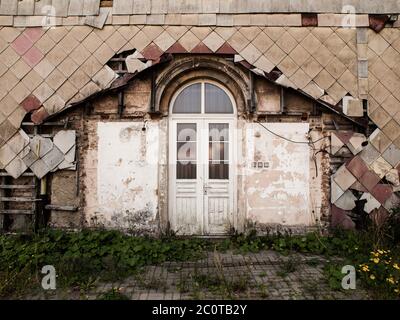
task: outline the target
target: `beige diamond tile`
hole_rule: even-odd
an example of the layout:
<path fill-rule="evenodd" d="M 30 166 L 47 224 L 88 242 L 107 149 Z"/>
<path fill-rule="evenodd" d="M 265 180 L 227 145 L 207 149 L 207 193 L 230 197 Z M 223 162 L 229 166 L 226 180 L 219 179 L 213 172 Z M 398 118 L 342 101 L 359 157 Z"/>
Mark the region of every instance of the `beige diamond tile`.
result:
<path fill-rule="evenodd" d="M 315 99 L 317 99 L 321 98 L 324 94 L 324 90 L 318 86 L 318 85 L 313 82 L 311 82 L 303 89 L 304 91 L 305 92 L 311 96 Z"/>
<path fill-rule="evenodd" d="M 105 41 L 111 49 L 117 52 L 127 43 L 127 41 L 119 32 L 115 32 L 114 34 Z M 101 43 L 98 45 L 98 49 L 100 47 Z"/>
<path fill-rule="evenodd" d="M 21 59 L 15 63 L 10 69 L 19 80 L 20 80 L 31 70 L 30 66 L 29 66 L 25 63 L 23 59 Z"/>
<path fill-rule="evenodd" d="M 378 55 L 382 55 L 385 50 L 389 47 L 389 43 L 379 34 L 375 33 L 370 37 L 368 45 L 370 49 L 371 49 Z"/>
<path fill-rule="evenodd" d="M 238 52 L 242 51 L 249 43 L 249 39 L 248 41 L 247 38 L 238 31 L 237 32 L 233 34 L 231 38 L 228 39 L 228 43 Z"/>
<path fill-rule="evenodd" d="M 242 27 L 238 29 L 249 41 L 253 41 L 261 31 L 262 30 L 258 27 Z"/>
<path fill-rule="evenodd" d="M 204 40 L 212 31 L 213 30 L 209 27 L 193 27 L 190 29 L 193 34 L 200 40 Z"/>
<path fill-rule="evenodd" d="M 400 111 L 396 113 L 393 118 L 399 125 L 400 123 Z"/>
<path fill-rule="evenodd" d="M 312 28 L 311 33 L 322 42 L 325 42 L 332 34 L 334 32 L 332 28 L 326 27 L 322 27 L 324 28 Z"/>
<path fill-rule="evenodd" d="M 300 45 L 299 45 L 288 55 L 297 63 L 295 64 L 302 65 L 310 56 L 310 54 Z"/>
<path fill-rule="evenodd" d="M 277 65 L 287 56 L 285 52 L 279 48 L 280 47 L 275 44 L 269 48 L 265 54 L 266 57 L 272 62 L 276 65 Z"/>
<path fill-rule="evenodd" d="M 8 48 L 3 51 L 0 55 L 0 60 L 3 64 L 9 68 L 17 61 L 20 57 L 14 50 L 10 45 Z"/>
<path fill-rule="evenodd" d="M 69 56 L 79 65 L 83 64 L 90 56 L 90 52 L 82 45 L 84 44 L 81 44 L 73 50 Z M 98 51 L 95 51 L 95 55 L 97 52 Z M 114 52 L 113 53 L 114 55 Z"/>
<path fill-rule="evenodd" d="M 83 88 L 90 80 L 90 78 L 86 75 L 85 71 L 84 73 L 81 69 L 79 69 L 75 71 L 75 73 L 68 79 L 78 88 Z"/>
<path fill-rule="evenodd" d="M 261 70 L 265 72 L 270 73 L 275 66 L 273 63 L 268 60 L 265 56 L 261 55 L 259 59 L 254 63 L 254 66 Z"/>
<path fill-rule="evenodd" d="M 335 81 L 335 80 L 326 70 L 322 70 L 315 78 L 314 80 L 318 86 L 325 90 L 326 90 L 332 86 Z"/>
<path fill-rule="evenodd" d="M 64 27 L 61 26 L 57 27 L 49 28 L 46 34 L 51 37 L 53 41 L 57 43 L 63 39 L 68 32 L 68 30 Z"/>
<path fill-rule="evenodd" d="M 60 97 L 60 98 L 68 103 L 68 102 L 78 91 L 78 89 L 71 83 L 72 82 L 68 80 L 58 89 L 57 93 Z"/>
<path fill-rule="evenodd" d="M 357 78 L 348 70 L 346 70 L 338 80 L 339 84 L 349 92 L 354 97 L 358 96 L 357 95 L 358 87 Z"/>
<path fill-rule="evenodd" d="M 380 33 L 381 36 L 390 44 L 394 43 L 396 40 L 400 38 L 400 33 L 399 33 L 397 28 L 384 28 Z"/>
<path fill-rule="evenodd" d="M 2 27 L 4 28 L 0 29 L 0 37 L 4 39 L 6 42 L 10 43 L 14 41 L 21 33 L 21 29 L 20 28 L 8 27 Z"/>
<path fill-rule="evenodd" d="M 390 70 L 383 61 L 379 58 L 375 60 L 375 63 L 371 64 L 370 62 L 369 65 L 370 66 L 368 71 L 376 76 L 381 82 L 381 80 Z"/>
<path fill-rule="evenodd" d="M 61 73 L 58 69 L 54 69 L 52 73 L 47 77 L 46 82 L 53 90 L 57 90 L 65 81 L 66 80 L 66 76 Z"/>
<path fill-rule="evenodd" d="M 390 116 L 394 116 L 400 109 L 400 103 L 393 95 L 389 95 L 383 102 L 381 105 L 387 111 Z"/>
<path fill-rule="evenodd" d="M 378 107 L 374 109 L 376 110 L 370 112 L 369 115 L 370 119 L 379 127 L 382 128 L 389 122 L 391 118 L 389 114 L 382 108 L 380 107 Z"/>
<path fill-rule="evenodd" d="M 371 168 L 381 179 L 385 176 L 388 171 L 392 169 L 392 167 L 383 157 L 379 157 L 378 159 L 373 162 L 370 166 L 370 170 Z"/>
<path fill-rule="evenodd" d="M 381 106 L 371 97 L 369 97 L 368 104 L 368 106 L 367 111 L 368 115 L 372 113 L 374 111 L 379 107 Z"/>
<path fill-rule="evenodd" d="M 20 106 L 18 106 L 14 111 L 8 118 L 8 120 L 11 124 L 13 126 L 16 128 L 20 128 L 22 121 L 26 114 L 26 111 Z"/>
<path fill-rule="evenodd" d="M 376 129 L 370 136 L 369 139 L 370 143 L 381 153 L 382 153 L 390 146 L 391 142 L 391 141 L 380 129 Z"/>
<path fill-rule="evenodd" d="M 185 26 L 168 26 L 166 29 L 166 30 L 176 41 L 184 35 L 188 30 L 189 29 Z M 231 29 L 230 27 L 229 29 Z"/>
<path fill-rule="evenodd" d="M 305 49 L 312 55 L 317 51 L 321 44 L 321 42 L 311 33 L 305 37 L 300 43 L 304 49 Z"/>
<path fill-rule="evenodd" d="M 292 76 L 298 69 L 299 67 L 293 60 L 289 55 L 282 60 L 278 66 L 279 70 L 280 70 L 288 77 Z"/>
<path fill-rule="evenodd" d="M 131 25 L 129 26 L 121 26 L 118 30 L 119 33 L 128 41 L 132 39 L 140 30 L 137 26 Z"/>
<path fill-rule="evenodd" d="M 344 48 L 346 44 L 345 43 L 336 33 L 332 33 L 332 35 L 330 35 L 328 39 L 325 40 L 324 44 L 327 49 L 335 55 L 339 54 L 340 51 Z"/>
<path fill-rule="evenodd" d="M 44 79 L 54 70 L 55 66 L 46 58 L 45 57 L 39 64 L 34 67 L 34 70 Z"/>
<path fill-rule="evenodd" d="M 37 87 L 33 93 L 42 103 L 46 101 L 54 92 L 54 91 L 47 83 L 43 82 L 42 84 Z"/>
<path fill-rule="evenodd" d="M 381 78 L 381 82 L 389 91 L 394 92 L 399 89 L 400 85 L 400 78 L 391 70 L 389 70 L 385 76 L 386 77 Z"/>
<path fill-rule="evenodd" d="M 43 80 L 41 76 L 34 70 L 31 70 L 22 80 L 22 81 L 27 88 L 32 92 L 33 92 L 33 90 L 37 88 L 37 87 Z"/>
<path fill-rule="evenodd" d="M 307 28 L 301 27 L 290 27 L 286 29 L 293 37 L 295 39 L 299 42 L 303 40 L 310 32 L 311 31 Z M 321 28 L 319 29 L 323 29 L 325 28 Z M 315 29 L 317 29 L 316 27 Z"/>
<path fill-rule="evenodd" d="M 93 77 L 103 66 L 100 64 L 96 58 L 92 56 L 81 66 L 81 68 L 89 77 Z M 66 101 L 69 99 L 65 99 Z"/>
<path fill-rule="evenodd" d="M 282 35 L 285 31 L 285 29 L 281 27 L 266 27 L 265 29 L 264 27 L 264 31 L 273 41 L 277 41 Z"/>
<path fill-rule="evenodd" d="M 203 43 L 210 49 L 214 52 L 216 52 L 224 43 L 226 41 L 215 32 L 211 32 L 203 41 Z M 256 50 L 258 51 L 257 48 Z"/>
<path fill-rule="evenodd" d="M 385 135 L 392 141 L 396 140 L 400 135 L 400 126 L 396 121 L 392 119 L 384 126 L 382 130 Z"/>
<path fill-rule="evenodd" d="M 67 57 L 57 68 L 68 78 L 78 67 L 78 66 L 71 58 Z"/>
<path fill-rule="evenodd" d="M 321 45 L 318 49 L 313 55 L 313 56 L 324 68 L 334 57 L 334 55 L 323 45 Z"/>
<path fill-rule="evenodd" d="M 43 54 L 47 54 L 56 44 L 49 35 L 45 34 L 35 43 L 35 47 L 37 47 Z"/>
<path fill-rule="evenodd" d="M 175 40 L 168 32 L 164 31 L 161 35 L 154 40 L 154 43 L 163 51 L 165 51 L 171 47 L 175 42 Z"/>
<path fill-rule="evenodd" d="M 142 30 L 152 42 L 153 41 L 164 31 L 164 28 L 160 26 L 145 26 Z"/>
<path fill-rule="evenodd" d="M 262 54 L 254 45 L 250 43 L 247 47 L 240 52 L 240 54 L 245 60 L 251 64 L 255 64 L 253 63 L 256 62 L 261 55 Z"/>
<path fill-rule="evenodd" d="M 230 27 L 218 27 L 214 30 L 225 40 L 228 40 L 237 30 L 236 28 Z"/>
<path fill-rule="evenodd" d="M 388 47 L 388 48 L 383 54 L 381 57 L 384 62 L 388 67 L 392 68 L 395 66 L 400 64 L 400 54 L 395 50 L 391 47 Z"/>
<path fill-rule="evenodd" d="M 46 58 L 45 60 L 49 61 L 52 65 L 56 66 L 60 64 L 67 56 L 67 55 L 65 51 L 60 45 L 56 45 L 46 56 Z"/>
<path fill-rule="evenodd" d="M 93 55 L 94 55 L 99 62 L 104 65 L 105 64 L 115 55 L 114 51 L 105 43 L 103 43 L 99 48 L 99 49 L 95 51 Z M 84 59 L 87 60 L 87 59 L 88 58 Z"/>
<path fill-rule="evenodd" d="M 289 54 L 298 44 L 298 42 L 287 32 L 286 32 L 277 40 L 276 44 L 287 54 Z"/>
<path fill-rule="evenodd" d="M 15 110 L 18 106 L 18 104 L 15 100 L 12 95 L 8 94 L 1 100 L 0 104 L 1 108 L 1 112 L 6 116 L 8 116 L 15 111 Z"/>
<path fill-rule="evenodd" d="M 71 53 L 73 49 L 77 47 L 79 43 L 71 34 L 67 34 L 59 43 L 60 46 L 64 49 L 67 54 L 69 54 Z"/>
<path fill-rule="evenodd" d="M 331 75 L 333 78 L 338 79 L 346 70 L 346 66 L 342 63 L 335 57 L 328 63 L 328 64 L 325 68 Z"/>
<path fill-rule="evenodd" d="M 346 89 L 343 88 L 339 83 L 335 82 L 330 88 L 328 88 L 327 92 L 332 100 L 333 104 L 335 105 L 341 101 L 342 99 L 347 93 Z"/>
<path fill-rule="evenodd" d="M 321 65 L 312 57 L 310 57 L 301 67 L 303 70 L 304 71 L 312 78 L 316 77 L 321 70 L 323 69 Z"/>
<path fill-rule="evenodd" d="M 130 42 L 136 50 L 141 51 L 148 45 L 151 41 L 143 31 L 139 31 L 131 40 Z"/>
<path fill-rule="evenodd" d="M 4 75 L 0 77 L 0 82 L 4 90 L 5 89 L 7 91 L 11 91 L 14 87 L 19 81 L 17 77 L 10 71 L 12 70 L 8 70 Z"/>
<path fill-rule="evenodd" d="M 69 34 L 72 35 L 80 44 L 92 31 L 94 29 L 88 26 L 73 26 L 71 30 L 70 28 Z"/>
<path fill-rule="evenodd" d="M 103 42 L 103 40 L 94 32 L 92 32 L 86 37 L 82 43 L 85 48 L 91 53 L 94 53 L 100 46 Z"/>
<path fill-rule="evenodd" d="M 377 83 L 370 91 L 370 93 L 375 100 L 380 104 L 390 95 L 390 93 L 381 83 Z"/>
<path fill-rule="evenodd" d="M 356 38 L 357 34 L 356 29 L 346 28 L 339 28 L 335 30 L 335 33 L 346 43 L 353 42 L 351 43 L 356 44 Z"/>
<path fill-rule="evenodd" d="M 55 94 L 47 100 L 44 104 L 44 107 L 49 114 L 53 114 L 61 110 L 65 107 L 65 102 L 59 95 Z"/>
<path fill-rule="evenodd" d="M 101 29 L 93 29 L 93 32 L 103 41 L 107 40 L 108 38 L 112 36 L 118 27 L 113 26 L 109 25 L 107 25 Z"/>
<path fill-rule="evenodd" d="M 257 36 L 252 42 L 252 44 L 256 46 L 262 53 L 264 53 L 275 43 L 263 32 L 262 32 L 257 35 Z"/>
<path fill-rule="evenodd" d="M 302 69 L 298 69 L 293 76 L 290 77 L 290 79 L 298 88 L 303 89 L 310 83 L 311 79 Z"/>
<path fill-rule="evenodd" d="M 189 52 L 199 44 L 200 40 L 190 31 L 189 31 L 183 35 L 179 40 L 179 43 Z"/>
<path fill-rule="evenodd" d="M 30 93 L 30 90 L 26 88 L 26 86 L 21 82 L 19 82 L 10 92 L 10 96 L 11 94 L 17 103 L 21 103 Z"/>
<path fill-rule="evenodd" d="M 348 67 L 352 64 L 357 60 L 357 56 L 355 52 L 351 50 L 348 46 L 345 46 L 337 55 L 337 57 L 344 65 Z"/>
<path fill-rule="evenodd" d="M 87 97 L 101 90 L 95 83 L 91 81 L 86 85 L 85 86 L 80 92 L 83 96 L 83 97 Z"/>

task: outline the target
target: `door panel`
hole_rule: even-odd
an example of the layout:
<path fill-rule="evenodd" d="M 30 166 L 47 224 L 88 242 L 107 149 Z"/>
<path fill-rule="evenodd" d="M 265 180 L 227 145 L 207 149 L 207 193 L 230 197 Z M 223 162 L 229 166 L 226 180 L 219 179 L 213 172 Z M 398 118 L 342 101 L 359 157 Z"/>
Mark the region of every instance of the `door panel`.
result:
<path fill-rule="evenodd" d="M 203 119 L 193 121 L 177 120 L 171 121 L 171 135 L 174 139 L 169 141 L 173 147 L 170 153 L 170 204 L 171 226 L 179 234 L 225 234 L 233 224 L 233 212 L 234 208 L 233 189 L 232 141 L 232 134 L 233 122 L 226 120 L 214 121 Z"/>

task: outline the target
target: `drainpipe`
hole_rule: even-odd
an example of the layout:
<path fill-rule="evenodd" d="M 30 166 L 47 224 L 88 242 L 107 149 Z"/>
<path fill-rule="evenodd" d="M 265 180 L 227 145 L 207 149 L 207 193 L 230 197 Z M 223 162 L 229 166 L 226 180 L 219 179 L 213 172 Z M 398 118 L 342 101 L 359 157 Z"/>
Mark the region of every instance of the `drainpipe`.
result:
<path fill-rule="evenodd" d="M 156 72 L 152 71 L 151 76 L 151 89 L 150 106 L 150 111 L 151 113 L 155 113 L 156 111 L 155 99 L 156 97 L 156 88 L 155 73 Z"/>
<path fill-rule="evenodd" d="M 124 102 L 124 92 L 122 89 L 120 92 L 119 90 L 118 97 L 118 111 L 119 117 L 122 117 L 122 114 L 125 107 Z"/>
<path fill-rule="evenodd" d="M 255 95 L 254 80 L 254 76 L 253 72 L 249 71 L 250 83 L 250 102 L 249 100 L 250 113 L 254 113 L 256 110 Z"/>

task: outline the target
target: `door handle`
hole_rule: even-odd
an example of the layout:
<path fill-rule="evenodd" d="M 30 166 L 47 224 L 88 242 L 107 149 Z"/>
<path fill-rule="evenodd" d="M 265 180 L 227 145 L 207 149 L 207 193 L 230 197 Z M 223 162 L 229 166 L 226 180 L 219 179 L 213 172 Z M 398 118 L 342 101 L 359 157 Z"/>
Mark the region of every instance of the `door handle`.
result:
<path fill-rule="evenodd" d="M 203 185 L 204 194 L 207 195 L 207 193 L 208 189 L 212 188 L 207 185 Z"/>

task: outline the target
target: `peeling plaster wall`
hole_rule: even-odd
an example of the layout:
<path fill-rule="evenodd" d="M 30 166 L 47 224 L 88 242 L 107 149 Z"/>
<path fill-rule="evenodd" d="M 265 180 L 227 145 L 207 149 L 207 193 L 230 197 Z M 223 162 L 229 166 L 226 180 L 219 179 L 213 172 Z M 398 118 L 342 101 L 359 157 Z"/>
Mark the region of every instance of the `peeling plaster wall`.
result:
<path fill-rule="evenodd" d="M 308 144 L 296 144 L 289 142 L 270 133 L 258 124 L 250 123 L 246 124 L 247 166 L 244 187 L 247 209 L 247 220 L 263 225 L 281 224 L 287 226 L 309 226 L 314 224 L 316 210 L 321 197 L 318 193 L 313 195 L 313 200 L 310 196 L 310 186 L 312 182 L 310 171 L 310 150 Z M 309 129 L 309 123 L 265 123 L 264 125 L 274 132 L 292 140 L 308 142 L 306 136 Z M 257 162 L 257 168 L 254 168 L 255 162 Z M 262 168 L 258 167 L 262 163 Z"/>
<path fill-rule="evenodd" d="M 87 187 L 85 213 L 86 219 L 92 225 L 99 224 L 108 227 L 122 229 L 127 229 L 141 233 L 153 233 L 158 225 L 156 221 L 158 197 L 158 181 L 159 123 L 146 123 L 146 130 L 143 130 L 143 122 L 97 122 L 97 150 L 89 151 L 85 160 L 87 169 L 86 173 L 85 184 L 92 187 Z M 93 170 L 87 168 L 90 163 Z"/>

